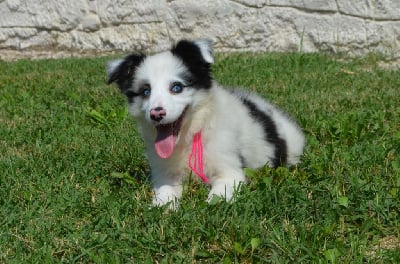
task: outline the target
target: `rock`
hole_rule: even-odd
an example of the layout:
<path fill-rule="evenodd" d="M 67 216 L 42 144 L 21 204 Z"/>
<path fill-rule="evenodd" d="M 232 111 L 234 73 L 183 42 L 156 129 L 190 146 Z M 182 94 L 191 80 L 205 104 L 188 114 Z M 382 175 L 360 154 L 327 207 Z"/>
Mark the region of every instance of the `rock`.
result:
<path fill-rule="evenodd" d="M 380 52 L 392 58 L 400 58 L 400 2 L 391 0 L 335 0 L 207 0 L 203 1 L 193 0 L 153 0 L 147 1 L 129 0 L 81 0 L 73 1 L 39 0 L 35 1 L 21 0 L 2 0 L 0 6 L 0 54 L 6 50 L 41 50 L 45 51 L 72 50 L 83 52 L 94 50 L 98 52 L 121 51 L 128 52 L 133 51 L 152 52 L 168 48 L 175 41 L 181 38 L 207 37 L 215 40 L 216 51 L 276 51 L 329 52 L 345 54 L 349 56 L 358 56 L 373 52 Z"/>
<path fill-rule="evenodd" d="M 288 7 L 295 8 L 302 10 L 319 11 L 328 12 L 326 11 L 332 12 L 336 12 L 337 10 L 337 6 L 335 1 L 329 0 L 275 0 L 270 0 L 268 4 L 272 6 Z"/>
<path fill-rule="evenodd" d="M 90 32 L 98 30 L 100 28 L 101 24 L 100 20 L 98 16 L 93 14 L 89 14 L 82 18 L 81 23 L 82 29 L 83 31 Z"/>
<path fill-rule="evenodd" d="M 338 0 L 338 6 L 341 13 L 362 18 L 366 19 L 379 20 L 400 20 L 400 1 L 386 0 L 373 1 L 369 0 L 354 0 L 350 1 L 346 0 Z"/>

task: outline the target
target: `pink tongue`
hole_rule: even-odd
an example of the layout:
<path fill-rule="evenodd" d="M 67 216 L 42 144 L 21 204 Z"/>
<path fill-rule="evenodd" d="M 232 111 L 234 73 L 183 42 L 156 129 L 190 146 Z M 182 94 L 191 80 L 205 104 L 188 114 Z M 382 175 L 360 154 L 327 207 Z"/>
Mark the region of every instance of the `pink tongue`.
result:
<path fill-rule="evenodd" d="M 157 129 L 157 137 L 155 141 L 155 148 L 157 153 L 161 158 L 165 159 L 171 156 L 173 152 L 175 144 L 176 137 L 173 133 L 173 127 L 171 126 L 158 126 Z"/>

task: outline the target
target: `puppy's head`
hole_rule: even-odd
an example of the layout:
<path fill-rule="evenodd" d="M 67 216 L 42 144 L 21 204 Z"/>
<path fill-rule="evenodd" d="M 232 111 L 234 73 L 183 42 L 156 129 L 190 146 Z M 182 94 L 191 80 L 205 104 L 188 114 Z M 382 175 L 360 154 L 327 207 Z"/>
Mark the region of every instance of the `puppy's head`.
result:
<path fill-rule="evenodd" d="M 126 95 L 128 102 L 129 112 L 136 118 L 153 125 L 158 133 L 155 139 L 155 148 L 158 155 L 162 158 L 168 158 L 173 153 L 174 147 L 179 137 L 180 130 L 185 121 L 185 117 L 204 96 L 204 92 L 212 87 L 211 66 L 213 62 L 212 43 L 208 40 L 198 40 L 194 41 L 182 40 L 175 45 L 171 50 L 149 56 L 133 54 L 119 60 L 112 61 L 107 64 L 108 84 L 116 82 L 122 93 Z"/>

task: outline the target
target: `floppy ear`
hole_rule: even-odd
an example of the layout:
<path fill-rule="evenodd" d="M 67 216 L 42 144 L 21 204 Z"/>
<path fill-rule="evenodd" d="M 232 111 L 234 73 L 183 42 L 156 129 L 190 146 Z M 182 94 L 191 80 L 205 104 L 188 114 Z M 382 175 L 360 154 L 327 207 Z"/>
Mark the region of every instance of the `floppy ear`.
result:
<path fill-rule="evenodd" d="M 213 56 L 212 41 L 208 39 L 200 39 L 193 41 L 185 40 L 185 39 L 178 42 L 171 50 L 173 54 L 179 57 L 186 62 L 192 62 L 196 64 L 200 63 L 203 64 L 212 64 L 214 61 Z"/>
<path fill-rule="evenodd" d="M 205 61 L 210 64 L 214 63 L 213 52 L 213 44 L 212 40 L 208 39 L 198 39 L 192 42 L 197 45 L 200 50 L 202 56 Z"/>
<path fill-rule="evenodd" d="M 132 78 L 137 66 L 139 66 L 144 59 L 146 57 L 143 55 L 139 55 L 133 54 L 128 56 L 123 59 L 114 60 L 107 63 L 106 67 L 108 79 L 107 80 L 107 84 L 110 84 L 116 81 L 119 85 L 123 82 L 131 78 Z"/>
<path fill-rule="evenodd" d="M 121 65 L 124 60 L 122 59 L 117 59 L 119 60 L 115 60 L 107 62 L 106 66 L 106 70 L 108 79 L 107 80 L 107 84 L 111 84 L 113 82 L 117 79 L 117 74 L 116 74 L 120 65 Z"/>
<path fill-rule="evenodd" d="M 177 57 L 180 58 L 190 73 L 190 81 L 191 85 L 194 85 L 199 88 L 203 88 L 208 89 L 212 86 L 211 65 L 214 62 L 212 52 L 212 41 L 204 39 L 200 39 L 195 41 L 183 40 L 179 41 L 171 50 L 172 54 Z"/>

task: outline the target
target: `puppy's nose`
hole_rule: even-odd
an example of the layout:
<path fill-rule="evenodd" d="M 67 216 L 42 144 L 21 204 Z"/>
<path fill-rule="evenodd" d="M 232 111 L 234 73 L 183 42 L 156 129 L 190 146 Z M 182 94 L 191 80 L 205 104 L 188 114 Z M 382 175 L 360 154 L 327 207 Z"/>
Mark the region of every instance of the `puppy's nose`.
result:
<path fill-rule="evenodd" d="M 166 114 L 166 110 L 161 107 L 157 107 L 150 110 L 150 118 L 153 120 L 158 122 L 162 120 Z"/>

